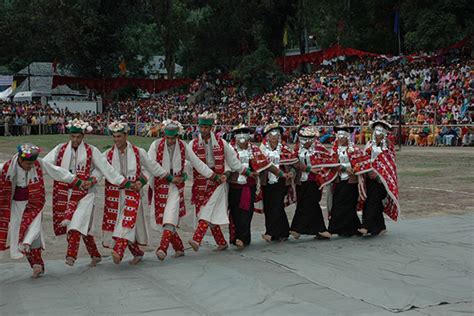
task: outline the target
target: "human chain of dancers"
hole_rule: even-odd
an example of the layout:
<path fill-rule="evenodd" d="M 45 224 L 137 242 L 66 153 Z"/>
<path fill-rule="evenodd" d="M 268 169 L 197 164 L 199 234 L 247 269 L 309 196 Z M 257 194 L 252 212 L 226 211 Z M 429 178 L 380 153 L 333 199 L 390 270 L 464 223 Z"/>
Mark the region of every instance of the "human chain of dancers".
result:
<path fill-rule="evenodd" d="M 162 232 L 160 244 L 155 253 L 162 262 L 167 256 L 169 247 L 174 248 L 174 257 L 184 256 L 185 248 L 177 230 L 180 220 L 186 213 L 184 185 L 191 176 L 185 171 L 192 170 L 192 200 L 198 221 L 189 245 L 197 252 L 206 233 L 209 228 L 220 252 L 227 249 L 230 243 L 240 250 L 250 245 L 251 239 L 251 223 L 254 212 L 263 212 L 265 216 L 265 232 L 261 237 L 269 243 L 310 234 L 323 241 L 335 236 L 377 236 L 386 233 L 384 214 L 396 221 L 400 212 L 395 151 L 388 137 L 392 126 L 384 120 L 371 122 L 372 138 L 363 150 L 351 142 L 352 127 L 347 125 L 334 126 L 337 138 L 332 148 L 328 149 L 319 142 L 317 128 L 303 124 L 297 129 L 298 141 L 292 149 L 281 141 L 282 127 L 276 122 L 264 127 L 264 138 L 259 146 L 251 141 L 254 130 L 240 123 L 232 129 L 232 142 L 227 142 L 212 132 L 217 119 L 216 114 L 205 112 L 198 116 L 199 135 L 188 144 L 179 138 L 184 129 L 178 121 L 166 120 L 161 125 L 164 137 L 154 141 L 147 152 L 128 141 L 128 124 L 116 120 L 108 126 L 115 144 L 103 153 L 83 140 L 93 127 L 78 118 L 68 122 L 69 141 L 58 145 L 43 158 L 39 158 L 40 148 L 30 143 L 18 145 L 18 153 L 5 163 L 0 164 L 0 252 L 9 250 L 11 258 L 18 259 L 26 257 L 32 269 L 32 277 L 37 278 L 45 273 L 45 265 L 41 255 L 45 247 L 42 229 L 42 213 L 46 201 L 44 173 L 53 178 L 52 209 L 54 232 L 56 236 L 67 236 L 67 246 L 65 263 L 72 267 L 76 262 L 81 238 L 91 258 L 90 266 L 96 266 L 102 259 L 92 232 L 97 183 L 105 178 L 105 198 L 102 222 L 102 245 L 110 249 L 114 264 L 120 264 L 128 247 L 133 257 L 129 264 L 137 264 L 143 260 L 144 252 L 140 247 L 150 244 L 145 212 L 151 212 L 151 228 Z M 329 222 L 327 227 L 320 204 L 323 188 L 327 189 Z M 296 202 L 296 209 L 291 225 L 285 212 L 285 207 Z M 224 236 L 220 226 L 229 224 L 229 244 Z M 358 216 L 357 211 L 362 211 L 362 222 Z"/>

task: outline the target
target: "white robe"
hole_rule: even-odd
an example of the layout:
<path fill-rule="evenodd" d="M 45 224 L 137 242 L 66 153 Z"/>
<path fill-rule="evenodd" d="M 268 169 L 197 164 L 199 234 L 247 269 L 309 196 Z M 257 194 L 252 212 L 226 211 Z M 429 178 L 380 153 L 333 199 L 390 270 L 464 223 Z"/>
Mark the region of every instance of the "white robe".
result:
<path fill-rule="evenodd" d="M 223 183 L 218 186 L 211 196 L 206 204 L 202 206 L 197 218 L 200 220 L 204 220 L 212 224 L 218 225 L 229 224 L 228 211 L 228 183 Z M 239 160 L 235 151 L 225 140 L 222 140 L 224 148 L 224 157 L 226 168 L 232 171 L 242 173 L 244 168 Z M 212 146 L 216 146 L 218 144 L 214 134 L 211 132 L 211 138 L 209 143 L 204 146 L 206 153 L 206 163 L 210 168 L 214 167 L 214 160 Z M 195 141 L 204 142 L 199 134 L 199 139 L 193 139 L 189 144 L 191 151 Z"/>
<path fill-rule="evenodd" d="M 93 235 L 93 225 L 94 207 L 97 190 L 95 185 L 88 190 L 88 194 L 83 198 L 79 202 L 76 210 L 71 221 L 67 227 L 67 231 L 73 230 L 77 230 L 83 235 Z M 126 179 L 121 175 L 111 166 L 107 162 L 102 156 L 102 154 L 96 147 L 89 145 L 92 150 L 92 156 L 91 175 L 99 181 L 103 175 L 111 183 L 115 185 L 120 185 Z M 75 175 L 78 168 L 85 167 L 87 161 L 85 144 L 83 141 L 75 152 L 72 147 L 70 141 L 64 153 L 63 158 L 61 163 L 61 167 L 68 170 Z M 43 160 L 56 164 L 59 151 L 64 144 L 58 145 L 45 156 Z M 71 196 L 72 190 L 69 190 L 69 197 Z"/>
<path fill-rule="evenodd" d="M 22 217 L 28 201 L 16 201 L 12 200 L 11 209 L 11 215 L 9 227 L 7 244 L 10 246 L 10 255 L 12 259 L 19 259 L 23 257 L 24 245 L 30 245 L 32 249 L 41 248 L 46 248 L 42 234 L 42 210 L 30 225 L 25 234 L 22 244 L 19 243 L 19 234 Z M 37 158 L 44 173 L 48 174 L 53 180 L 62 181 L 68 183 L 72 183 L 75 179 L 74 175 L 69 172 L 65 169 L 56 166 L 39 158 Z M 22 187 L 26 187 L 29 181 L 36 173 L 27 172 L 17 164 L 12 170 L 11 177 L 13 194 L 16 186 Z M 0 164 L 0 171 L 4 165 Z"/>
<path fill-rule="evenodd" d="M 132 229 L 125 228 L 120 224 L 122 223 L 124 214 L 123 210 L 125 203 L 125 190 L 120 190 L 120 197 L 117 221 L 113 232 L 104 232 L 103 245 L 106 247 L 111 247 L 114 243 L 112 237 L 128 239 L 132 244 L 136 242 L 141 245 L 147 245 L 149 238 L 148 231 L 145 218 L 144 209 L 149 207 L 147 194 L 148 186 L 144 186 L 141 190 L 141 199 L 135 225 Z M 131 144 L 128 143 L 125 155 L 126 161 L 126 170 L 121 170 L 119 152 L 116 148 L 112 160 L 112 167 L 118 171 L 128 179 L 135 177 L 137 164 L 134 151 Z M 147 172 L 154 176 L 162 178 L 168 174 L 156 161 L 149 158 L 147 153 L 143 148 L 138 148 L 140 157 L 140 161 L 142 172 L 143 173 Z M 102 154 L 105 160 L 108 153 L 111 149 Z"/>
<path fill-rule="evenodd" d="M 163 216 L 163 225 L 168 224 L 178 226 L 179 222 L 179 191 L 176 185 L 169 183 L 168 196 Z M 170 175 L 172 169 L 174 175 L 181 173 L 181 154 L 178 142 L 176 144 L 172 153 L 173 155 L 171 158 L 168 146 L 165 141 L 162 166 Z M 207 178 L 212 177 L 213 172 L 205 163 L 200 160 L 188 145 L 180 140 L 178 141 L 184 143 L 185 153 L 185 159 L 187 164 L 189 164 L 197 170 L 197 172 Z M 156 161 L 158 146 L 162 139 L 158 139 L 153 142 L 150 147 L 148 152 L 149 158 Z M 153 194 L 152 201 L 150 207 L 151 217 L 151 225 L 154 230 L 158 230 L 160 226 L 156 224 L 155 211 L 155 198 Z M 150 186 L 154 191 L 154 179 L 150 178 Z"/>

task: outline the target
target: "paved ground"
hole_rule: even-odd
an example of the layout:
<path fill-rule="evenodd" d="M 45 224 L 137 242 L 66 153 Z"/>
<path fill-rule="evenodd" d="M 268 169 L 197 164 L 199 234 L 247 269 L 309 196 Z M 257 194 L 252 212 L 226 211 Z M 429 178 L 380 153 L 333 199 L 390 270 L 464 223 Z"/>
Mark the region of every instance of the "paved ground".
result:
<path fill-rule="evenodd" d="M 112 264 L 109 256 L 98 268 L 88 269 L 86 255 L 82 245 L 79 260 L 74 268 L 65 267 L 63 260 L 66 243 L 64 238 L 55 238 L 52 233 L 50 193 L 47 197 L 47 207 L 44 213 L 44 227 L 47 246 L 45 253 L 47 273 L 42 279 L 31 281 L 26 261 L 14 262 L 8 258 L 0 259 L 0 315 L 21 314 L 56 315 L 133 314 L 137 313 L 190 315 L 251 314 L 310 314 L 314 315 L 335 314 L 360 314 L 449 315 L 474 312 L 473 299 L 473 275 L 474 179 L 473 148 L 413 148 L 404 148 L 398 155 L 402 215 L 399 224 L 389 223 L 389 234 L 381 238 L 334 239 L 328 242 L 306 240 L 268 245 L 258 238 L 263 230 L 263 216 L 255 214 L 253 223 L 254 241 L 251 247 L 241 252 L 233 249 L 222 253 L 214 253 L 211 239 L 198 254 L 187 249 L 186 257 L 158 262 L 152 254 L 159 242 L 159 232 L 151 232 L 152 244 L 148 247 L 145 262 L 138 267 L 132 267 L 125 263 L 118 267 Z M 188 206 L 188 215 L 183 219 L 180 231 L 184 241 L 190 239 L 194 223 L 192 208 Z M 11 141 L 7 142 L 0 141 L 0 161 L 6 160 L 13 152 Z M 104 191 L 100 189 L 96 204 L 96 218 L 101 218 Z M 93 137 L 92 142 L 100 147 L 111 140 L 104 137 Z M 47 150 L 55 144 L 49 137 L 43 145 Z M 292 218 L 295 207 L 289 207 L 287 217 Z M 47 191 L 51 193 L 51 181 L 47 181 Z M 144 147 L 149 139 L 139 139 Z M 190 194 L 188 184 L 185 195 Z"/>
<path fill-rule="evenodd" d="M 311 238 L 269 245 L 255 237 L 253 246 L 243 251 L 229 250 L 218 253 L 212 250 L 214 246 L 209 237 L 199 252 L 195 253 L 188 249 L 185 257 L 158 262 L 151 253 L 147 253 L 146 260 L 138 266 L 130 266 L 125 262 L 119 266 L 113 265 L 109 257 L 96 268 L 88 268 L 86 259 L 79 260 L 74 268 L 65 266 L 62 260 L 47 261 L 47 275 L 34 281 L 28 277 L 29 270 L 26 264 L 7 263 L 0 265 L 0 315 L 63 315 L 138 314 L 167 315 L 391 315 L 459 315 L 474 312 L 473 297 L 474 271 L 473 258 L 474 214 L 470 214 L 407 220 L 397 224 L 389 224 L 390 234 L 379 238 L 335 238 L 330 241 L 317 241 Z"/>

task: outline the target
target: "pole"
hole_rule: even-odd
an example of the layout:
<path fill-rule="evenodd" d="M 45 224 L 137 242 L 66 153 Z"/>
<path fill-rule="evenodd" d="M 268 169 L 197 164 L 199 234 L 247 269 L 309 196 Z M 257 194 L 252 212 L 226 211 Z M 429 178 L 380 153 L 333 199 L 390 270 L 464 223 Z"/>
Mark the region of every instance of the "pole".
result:
<path fill-rule="evenodd" d="M 30 62 L 28 65 L 28 91 L 31 91 L 30 80 Z"/>
<path fill-rule="evenodd" d="M 135 136 L 139 135 L 138 134 L 138 113 L 136 110 L 135 119 Z"/>
<path fill-rule="evenodd" d="M 402 55 L 401 48 L 401 41 L 400 30 L 399 28 L 397 35 L 398 33 L 398 42 L 399 54 L 397 55 L 401 56 Z"/>
<path fill-rule="evenodd" d="M 399 76 L 399 106 L 398 110 L 399 114 L 399 126 L 398 131 L 399 145 L 399 149 L 401 152 L 402 144 L 402 90 L 403 78 L 400 78 Z"/>

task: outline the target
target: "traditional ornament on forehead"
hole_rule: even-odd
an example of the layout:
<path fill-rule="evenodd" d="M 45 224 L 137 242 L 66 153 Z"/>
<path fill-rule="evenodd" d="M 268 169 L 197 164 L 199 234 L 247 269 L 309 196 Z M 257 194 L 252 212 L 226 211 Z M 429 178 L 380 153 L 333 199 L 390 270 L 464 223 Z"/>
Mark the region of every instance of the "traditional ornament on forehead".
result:
<path fill-rule="evenodd" d="M 112 123 L 108 125 L 108 128 L 110 132 L 115 133 L 128 133 L 128 124 L 124 122 L 120 121 L 113 121 Z"/>
<path fill-rule="evenodd" d="M 24 143 L 26 144 L 22 144 L 17 147 L 18 152 L 18 156 L 23 160 L 30 161 L 36 161 L 40 153 L 40 148 L 37 146 L 33 144 L 29 143 Z"/>
<path fill-rule="evenodd" d="M 198 123 L 199 125 L 212 126 L 217 118 L 217 115 L 214 113 L 210 113 L 207 111 L 206 111 L 199 115 L 198 116 Z"/>
<path fill-rule="evenodd" d="M 274 136 L 279 135 L 281 135 L 284 131 L 283 127 L 279 126 L 279 124 L 275 122 L 276 123 L 273 123 L 266 125 L 263 132 L 264 136 L 266 136 L 269 134 Z"/>
<path fill-rule="evenodd" d="M 180 135 L 184 132 L 184 129 L 181 123 L 177 121 L 169 119 L 166 120 L 161 123 L 161 129 L 164 133 L 167 136 L 171 136 L 171 137 L 175 136 Z"/>
<path fill-rule="evenodd" d="M 69 133 L 80 133 L 84 134 L 86 132 L 90 133 L 93 129 L 88 122 L 86 122 L 76 118 L 76 119 L 68 121 L 68 123 L 66 126 L 66 127 L 69 131 Z"/>

